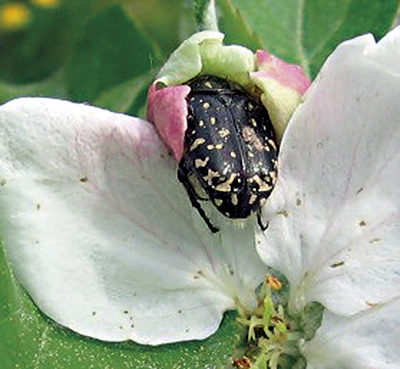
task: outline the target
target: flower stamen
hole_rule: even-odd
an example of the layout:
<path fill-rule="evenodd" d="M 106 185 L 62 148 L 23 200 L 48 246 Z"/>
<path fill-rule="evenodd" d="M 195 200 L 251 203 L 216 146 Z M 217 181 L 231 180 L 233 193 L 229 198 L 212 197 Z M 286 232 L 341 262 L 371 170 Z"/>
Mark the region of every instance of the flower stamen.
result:
<path fill-rule="evenodd" d="M 247 347 L 244 355 L 249 358 L 253 364 L 252 368 L 259 369 L 286 369 L 290 368 L 303 369 L 306 367 L 306 362 L 301 353 L 300 347 L 303 342 L 310 339 L 318 328 L 322 319 L 323 307 L 316 303 L 308 304 L 304 310 L 299 314 L 294 316 L 288 312 L 288 303 L 283 296 L 285 292 L 283 287 L 284 283 L 272 274 L 266 277 L 260 288 L 260 297 L 258 306 L 252 313 L 246 316 L 242 314 L 238 321 L 247 327 Z"/>
<path fill-rule="evenodd" d="M 276 291 L 279 291 L 282 287 L 282 283 L 276 276 L 272 275 L 268 275 L 266 278 L 267 285 L 271 288 Z"/>

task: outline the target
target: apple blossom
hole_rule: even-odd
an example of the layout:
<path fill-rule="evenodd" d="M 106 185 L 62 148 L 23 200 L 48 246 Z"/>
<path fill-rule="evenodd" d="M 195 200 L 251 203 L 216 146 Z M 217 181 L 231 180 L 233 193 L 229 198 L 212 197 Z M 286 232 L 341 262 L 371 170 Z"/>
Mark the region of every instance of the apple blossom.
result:
<path fill-rule="evenodd" d="M 277 185 L 263 211 L 263 217 L 270 225 L 265 233 L 256 228 L 258 257 L 251 218 L 238 229 L 209 206 L 208 210 L 221 231 L 212 235 L 190 204 L 176 177 L 176 165 L 151 124 L 141 120 L 83 105 L 56 100 L 35 98 L 16 99 L 0 108 L 0 222 L 8 256 L 18 277 L 40 308 L 57 322 L 82 334 L 108 341 L 134 340 L 141 343 L 156 344 L 208 337 L 217 329 L 224 311 L 238 305 L 249 310 L 256 306 L 256 288 L 264 278 L 268 265 L 284 274 L 290 283 L 289 302 L 286 311 L 270 306 L 266 295 L 264 305 L 282 318 L 299 315 L 315 300 L 325 307 L 321 324 L 309 338 L 300 329 L 294 337 L 295 347 L 311 369 L 352 368 L 395 368 L 400 366 L 400 357 L 396 346 L 400 336 L 398 325 L 400 267 L 399 256 L 399 175 L 398 127 L 400 86 L 399 82 L 400 32 L 398 27 L 377 44 L 368 35 L 343 43 L 331 56 L 289 123 L 281 142 Z M 282 132 L 306 85 L 287 83 L 285 76 L 275 71 L 282 63 L 262 51 L 254 55 L 245 48 L 223 46 L 220 33 L 199 33 L 183 44 L 165 65 L 150 92 L 150 116 L 176 159 L 180 158 L 181 121 L 170 129 L 174 111 L 163 113 L 161 93 L 170 98 L 167 88 L 184 83 L 202 71 L 218 75 L 229 69 L 234 81 L 251 90 L 257 87 L 278 131 Z M 267 341 L 263 342 L 269 367 L 277 364 L 282 346 Z M 284 99 L 277 104 L 269 86 L 275 85 L 295 103 L 286 105 Z M 176 94 L 182 97 L 180 114 L 184 114 L 184 88 Z M 285 327 L 276 325 L 276 334 L 286 334 Z"/>

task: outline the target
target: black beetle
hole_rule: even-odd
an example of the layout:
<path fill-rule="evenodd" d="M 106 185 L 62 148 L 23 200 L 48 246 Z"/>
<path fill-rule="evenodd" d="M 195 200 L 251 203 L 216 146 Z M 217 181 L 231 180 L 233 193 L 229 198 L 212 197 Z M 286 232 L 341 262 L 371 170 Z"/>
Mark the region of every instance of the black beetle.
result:
<path fill-rule="evenodd" d="M 253 212 L 257 212 L 258 223 L 263 230 L 267 227 L 261 223 L 260 214 L 260 207 L 269 196 L 275 183 L 276 177 L 278 148 L 276 143 L 274 130 L 266 108 L 258 101 L 234 83 L 214 76 L 202 75 L 189 82 L 191 91 L 187 98 L 188 108 L 188 127 L 185 133 L 183 156 L 179 163 L 178 178 L 185 188 L 192 204 L 198 211 L 212 232 L 219 231 L 211 222 L 200 205 L 199 200 L 204 200 L 196 191 L 191 179 L 193 176 L 198 181 L 211 201 L 222 214 L 230 218 L 246 218 Z"/>

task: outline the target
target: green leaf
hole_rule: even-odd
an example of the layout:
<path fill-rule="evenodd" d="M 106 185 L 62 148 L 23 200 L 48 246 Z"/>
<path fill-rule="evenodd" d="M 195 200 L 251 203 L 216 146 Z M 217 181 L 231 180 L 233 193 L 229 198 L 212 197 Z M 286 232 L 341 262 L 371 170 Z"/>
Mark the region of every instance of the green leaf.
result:
<path fill-rule="evenodd" d="M 323 318 L 324 308 L 320 303 L 316 302 L 312 302 L 307 304 L 305 308 L 302 312 L 299 318 L 300 322 L 300 326 L 303 331 L 304 337 L 306 340 L 310 340 L 314 337 L 317 330 L 320 326 Z"/>
<path fill-rule="evenodd" d="M 81 37 L 77 43 L 71 59 L 66 71 L 66 85 L 72 99 L 78 101 L 93 101 L 105 91 L 122 83 L 137 77 L 150 71 L 154 66 L 158 57 L 151 42 L 145 38 L 130 17 L 129 18 L 118 4 L 107 8 L 89 21 Z"/>
<path fill-rule="evenodd" d="M 134 1 L 130 0 L 117 0 L 121 5 L 126 14 L 130 17 L 138 28 L 150 39 L 154 42 L 154 47 L 159 48 L 162 55 L 162 57 L 164 63 L 171 53 L 176 49 L 180 42 L 192 35 L 196 30 L 195 20 L 193 16 L 191 7 L 189 5 L 189 0 L 150 0 L 144 1 L 138 0 Z"/>
<path fill-rule="evenodd" d="M 178 369 L 182 368 L 198 369 L 211 368 L 215 369 L 230 367 L 235 349 L 242 340 L 244 332 L 235 319 L 237 315 L 232 312 L 227 314 L 218 332 L 207 340 L 166 345 L 156 347 L 139 345 L 131 342 L 117 343 L 107 343 L 83 337 L 59 326 L 46 317 L 40 312 L 17 282 L 6 261 L 4 245 L 0 245 L 0 356 L 2 369 L 30 368 L 35 369 L 89 369 L 93 368 L 124 369 Z"/>
<path fill-rule="evenodd" d="M 134 104 L 138 106 L 138 110 L 145 106 L 146 102 L 147 93 L 143 100 L 141 97 L 141 93 L 144 89 L 147 92 L 148 88 L 152 81 L 155 77 L 156 71 L 151 70 L 150 72 L 122 83 L 103 92 L 93 103 L 93 105 L 105 108 L 117 112 L 126 113 L 130 113 L 131 107 Z"/>
<path fill-rule="evenodd" d="M 226 33 L 228 42 L 247 42 L 248 46 L 254 48 L 254 46 L 265 49 L 290 62 L 301 64 L 307 73 L 312 77 L 316 75 L 326 58 L 340 42 L 358 35 L 371 32 L 378 40 L 386 34 L 395 18 L 398 8 L 398 0 L 387 0 L 382 2 L 366 0 L 338 0 L 334 1 L 326 0 L 288 0 L 284 1 L 262 0 L 218 0 L 222 14 L 221 21 L 221 29 Z M 236 27 L 231 29 L 231 23 Z"/>

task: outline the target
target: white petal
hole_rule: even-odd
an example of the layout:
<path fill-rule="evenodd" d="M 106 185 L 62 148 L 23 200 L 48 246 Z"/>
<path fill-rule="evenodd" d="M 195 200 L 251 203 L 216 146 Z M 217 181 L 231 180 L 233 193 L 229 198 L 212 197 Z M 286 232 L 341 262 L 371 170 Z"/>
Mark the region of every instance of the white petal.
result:
<path fill-rule="evenodd" d="M 399 348 L 400 336 L 400 299 L 395 300 L 382 306 L 375 307 L 351 317 L 345 317 L 326 312 L 321 326 L 312 340 L 304 345 L 303 352 L 307 361 L 307 369 L 393 369 L 400 368 L 400 352 Z"/>
<path fill-rule="evenodd" d="M 244 231 L 232 229 L 212 235 L 192 207 L 183 188 L 176 180 L 176 164 L 169 156 L 151 124 L 141 120 L 91 107 L 51 99 L 19 99 L 4 105 L 0 111 L 0 222 L 8 253 L 17 274 L 39 307 L 57 322 L 82 334 L 109 341 L 134 340 L 141 343 L 155 344 L 207 337 L 217 329 L 224 310 L 234 308 L 234 298 L 241 298 L 246 305 L 254 303 L 254 290 L 262 277 L 264 267 L 255 252 L 253 231 L 250 224 Z"/>
<path fill-rule="evenodd" d="M 385 65 L 376 61 L 384 55 L 399 54 L 400 31 L 396 30 L 377 45 L 370 34 L 344 43 L 329 58 L 316 81 L 306 95 L 305 102 L 295 113 L 284 136 L 280 156 L 278 182 L 263 215 L 271 221 L 267 232 L 258 236 L 258 250 L 265 263 L 282 271 L 290 280 L 293 292 L 291 298 L 292 308 L 299 310 L 309 301 L 317 300 L 336 313 L 352 314 L 400 295 L 400 221 L 399 217 L 400 195 L 400 123 L 400 88 L 399 59 L 385 58 Z"/>

